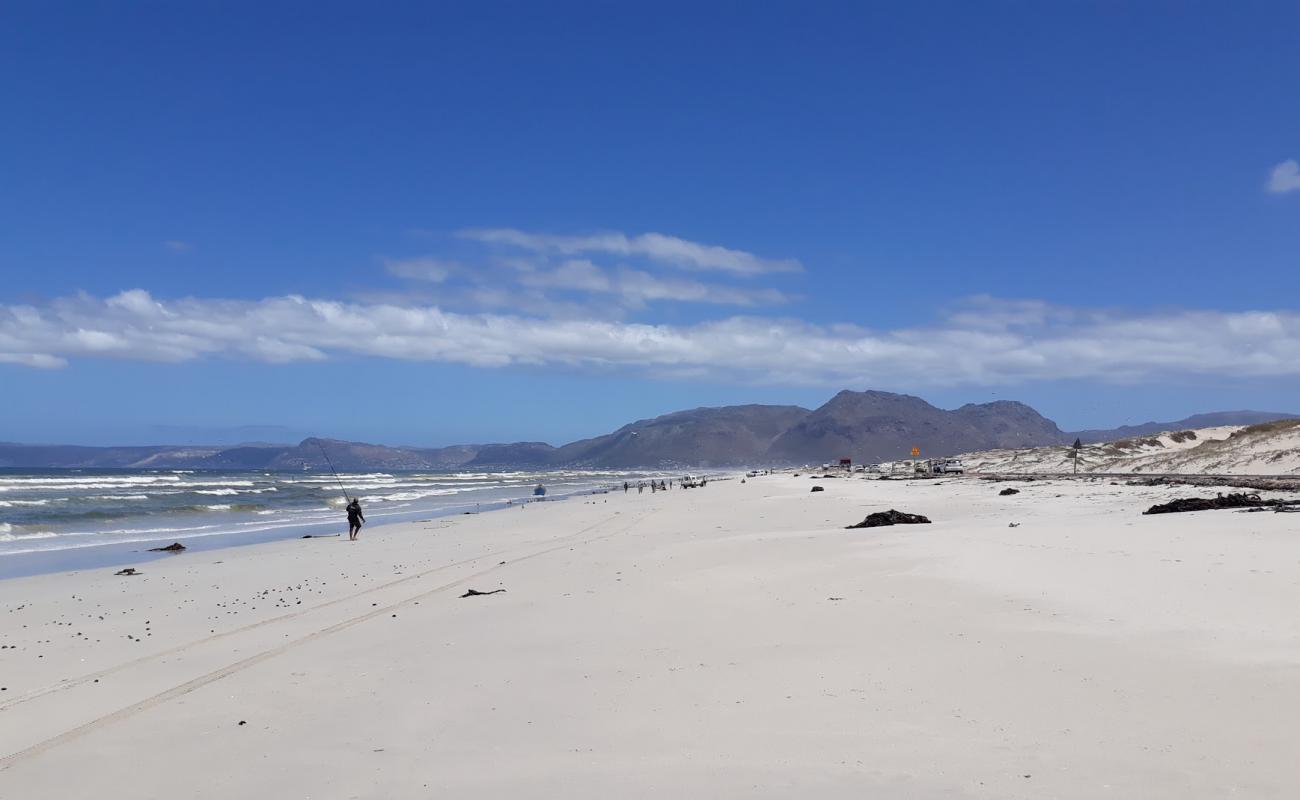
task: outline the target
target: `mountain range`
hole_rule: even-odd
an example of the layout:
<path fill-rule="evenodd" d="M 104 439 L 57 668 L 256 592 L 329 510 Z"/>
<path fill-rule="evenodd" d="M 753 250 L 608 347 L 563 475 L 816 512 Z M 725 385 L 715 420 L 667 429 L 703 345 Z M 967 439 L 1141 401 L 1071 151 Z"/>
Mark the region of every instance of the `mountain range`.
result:
<path fill-rule="evenodd" d="M 397 447 L 310 437 L 294 445 L 84 447 L 0 443 L 0 468 L 123 468 L 303 470 L 327 468 L 326 456 L 339 470 L 436 470 L 440 469 L 561 468 L 619 469 L 817 464 L 841 458 L 870 463 L 908 457 L 915 446 L 927 457 L 976 451 L 1067 444 L 1078 438 L 1090 444 L 1163 431 L 1226 425 L 1247 425 L 1300 416 L 1296 414 L 1250 411 L 1215 412 L 1166 423 L 1153 422 L 1107 430 L 1067 432 L 1029 406 L 1012 400 L 967 405 L 951 410 L 940 409 L 917 397 L 886 392 L 845 390 L 814 411 L 797 406 L 743 405 L 685 410 L 627 424 L 612 433 L 555 447 L 543 442 L 468 444 L 437 448 Z"/>

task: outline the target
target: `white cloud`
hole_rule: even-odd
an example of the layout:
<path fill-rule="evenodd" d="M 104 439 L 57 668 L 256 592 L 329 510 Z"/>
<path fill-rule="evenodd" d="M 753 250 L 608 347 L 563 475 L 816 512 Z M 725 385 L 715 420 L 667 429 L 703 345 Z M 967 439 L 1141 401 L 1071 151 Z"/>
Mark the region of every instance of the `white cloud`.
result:
<path fill-rule="evenodd" d="M 616 296 L 628 305 L 638 307 L 652 301 L 670 301 L 753 307 L 777 305 L 787 302 L 788 298 L 778 290 L 738 288 L 683 279 L 665 279 L 644 271 L 627 268 L 607 270 L 587 260 L 567 260 L 551 271 L 534 270 L 520 275 L 522 285 L 545 289 L 557 289 Z"/>
<path fill-rule="evenodd" d="M 0 353 L 0 364 L 16 364 L 35 368 L 48 369 L 55 369 L 67 366 L 67 360 L 44 354 L 18 354 Z"/>
<path fill-rule="evenodd" d="M 191 243 L 179 240 L 166 240 L 161 243 L 163 247 L 173 252 L 180 253 L 188 252 L 194 249 Z"/>
<path fill-rule="evenodd" d="M 438 259 L 431 257 L 414 257 L 416 258 L 394 259 L 385 258 L 380 259 L 388 272 L 396 276 L 409 279 L 440 283 L 446 280 L 452 274 L 460 269 L 459 265 L 455 262 Z"/>
<path fill-rule="evenodd" d="M 1300 163 L 1292 159 L 1280 163 L 1273 168 L 1268 184 L 1268 191 L 1280 194 L 1300 190 Z"/>
<path fill-rule="evenodd" d="M 582 236 L 567 236 L 524 232 L 514 229 L 472 229 L 458 232 L 459 237 L 484 243 L 507 246 L 540 253 L 567 256 L 595 253 L 601 253 L 623 257 L 638 257 L 684 269 L 721 271 L 745 276 L 769 273 L 802 271 L 802 265 L 795 259 L 765 259 L 748 252 L 694 242 L 658 233 L 648 233 L 630 236 L 619 231 Z"/>
<path fill-rule="evenodd" d="M 1158 380 L 1177 375 L 1248 376 L 1300 376 L 1300 311 L 1179 311 L 1137 314 L 981 298 L 932 326 L 887 330 L 751 317 L 732 317 L 690 325 L 656 325 L 592 319 L 545 319 L 514 313 L 456 313 L 429 306 L 342 302 L 285 295 L 253 301 L 193 298 L 159 301 L 140 289 L 105 298 L 77 294 L 41 305 L 0 305 L 0 362 L 52 368 L 79 357 L 174 362 L 215 356 L 279 362 L 359 356 L 497 367 L 516 365 L 559 365 L 588 369 L 624 368 L 660 375 L 707 375 L 718 379 L 841 385 L 901 384 L 926 385 L 994 384 L 1057 379 L 1119 381 Z"/>

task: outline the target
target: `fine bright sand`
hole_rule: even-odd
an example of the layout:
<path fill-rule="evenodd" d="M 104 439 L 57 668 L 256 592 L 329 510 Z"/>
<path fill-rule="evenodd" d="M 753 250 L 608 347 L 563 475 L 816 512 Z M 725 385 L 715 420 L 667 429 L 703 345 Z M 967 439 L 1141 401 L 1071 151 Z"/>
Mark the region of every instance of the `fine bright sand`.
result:
<path fill-rule="evenodd" d="M 1209 492 L 1204 488 L 1114 486 L 1105 480 L 1037 482 L 812 480 L 780 475 L 655 494 L 619 493 L 363 531 L 361 540 L 301 540 L 188 554 L 141 564 L 139 577 L 114 577 L 115 568 L 0 582 L 0 798 L 788 798 L 1295 798 L 1300 787 L 1300 515 L 1217 511 L 1142 517 L 1151 503 Z M 935 524 L 844 531 L 870 512 L 891 508 L 928 515 Z M 460 599 L 468 589 L 506 592 Z"/>

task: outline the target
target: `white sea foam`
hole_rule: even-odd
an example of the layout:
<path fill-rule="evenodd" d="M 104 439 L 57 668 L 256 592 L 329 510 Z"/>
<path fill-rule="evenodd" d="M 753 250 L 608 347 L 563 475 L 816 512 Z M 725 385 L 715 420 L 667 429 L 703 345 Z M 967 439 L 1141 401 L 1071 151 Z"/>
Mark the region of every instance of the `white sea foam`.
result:
<path fill-rule="evenodd" d="M 60 535 L 53 532 L 47 531 L 35 531 L 16 534 L 12 532 L 12 526 L 4 523 L 0 523 L 0 542 L 15 542 L 58 537 Z"/>
<path fill-rule="evenodd" d="M 117 485 L 140 485 L 158 483 L 179 483 L 181 479 L 175 476 L 154 475 L 148 476 L 89 476 L 83 475 L 75 477 L 37 476 L 8 477 L 0 478 L 0 487 L 13 486 L 30 486 L 36 484 L 54 486 L 69 486 L 86 483 L 109 483 Z"/>
<path fill-rule="evenodd" d="M 384 495 L 373 495 L 360 498 L 364 502 L 388 502 L 420 499 L 426 497 L 452 495 L 465 491 L 464 489 L 435 489 L 428 491 L 418 491 L 400 492 Z"/>
<path fill-rule="evenodd" d="M 166 476 L 139 480 L 127 478 L 83 478 L 73 479 L 51 478 L 17 478 L 6 481 L 0 479 L 0 492 L 66 490 L 105 489 L 153 488 L 155 486 L 164 486 L 170 489 L 191 490 L 209 487 L 255 487 L 256 482 L 243 480 L 181 482 L 177 479 L 165 480 Z M 163 479 L 163 483 L 156 482 Z"/>

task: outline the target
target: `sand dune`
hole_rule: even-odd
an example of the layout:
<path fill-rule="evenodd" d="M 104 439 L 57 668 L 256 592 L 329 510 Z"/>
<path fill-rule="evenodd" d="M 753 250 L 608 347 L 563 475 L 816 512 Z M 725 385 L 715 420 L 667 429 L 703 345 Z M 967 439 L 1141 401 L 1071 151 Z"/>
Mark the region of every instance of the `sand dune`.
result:
<path fill-rule="evenodd" d="M 1185 431 L 1171 431 L 1154 435 L 1085 446 L 1080 450 L 1079 473 L 1137 473 L 1269 475 L 1300 474 L 1300 420 L 1285 420 L 1250 426 L 1226 426 Z M 1072 449 L 1068 447 L 1047 447 L 982 451 L 961 456 L 967 470 L 988 473 L 1067 473 L 1073 470 Z"/>

